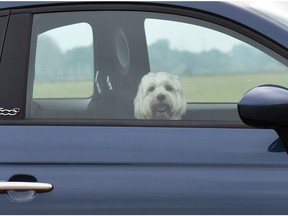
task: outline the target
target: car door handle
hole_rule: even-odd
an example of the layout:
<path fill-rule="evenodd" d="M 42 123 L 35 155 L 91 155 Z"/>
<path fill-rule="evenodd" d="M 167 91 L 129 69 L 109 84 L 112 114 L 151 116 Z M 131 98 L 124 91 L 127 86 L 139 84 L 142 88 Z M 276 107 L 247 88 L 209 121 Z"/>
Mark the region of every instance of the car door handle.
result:
<path fill-rule="evenodd" d="M 2 182 L 0 180 L 0 192 L 5 192 L 9 190 L 33 190 L 37 192 L 49 192 L 53 189 L 53 185 L 49 183 L 30 182 L 13 182 L 15 181 L 7 182 L 8 181 Z"/>

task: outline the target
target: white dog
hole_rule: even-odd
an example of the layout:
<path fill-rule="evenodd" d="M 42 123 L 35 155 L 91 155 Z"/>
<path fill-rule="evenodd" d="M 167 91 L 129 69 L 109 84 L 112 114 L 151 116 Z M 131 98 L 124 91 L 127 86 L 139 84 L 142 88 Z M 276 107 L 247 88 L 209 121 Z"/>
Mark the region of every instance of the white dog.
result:
<path fill-rule="evenodd" d="M 143 77 L 139 85 L 137 95 L 134 101 L 134 114 L 137 119 L 151 119 L 174 120 L 179 120 L 186 111 L 186 101 L 183 95 L 182 88 L 179 81 L 177 76 L 164 72 L 159 72 L 155 73 L 151 72 L 143 76 Z"/>

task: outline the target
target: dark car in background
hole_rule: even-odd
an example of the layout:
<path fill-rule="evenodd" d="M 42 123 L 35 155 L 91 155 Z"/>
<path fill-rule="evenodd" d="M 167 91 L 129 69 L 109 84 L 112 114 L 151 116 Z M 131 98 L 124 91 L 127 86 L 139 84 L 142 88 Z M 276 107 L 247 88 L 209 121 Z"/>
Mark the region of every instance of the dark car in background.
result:
<path fill-rule="evenodd" d="M 146 2 L 0 2 L 0 9 L 0 157 L 0 214 L 288 214 L 288 201 L 287 109 L 288 99 L 288 35 L 287 2 L 254 2 Z M 134 103 L 141 77 L 150 72 L 164 71 L 177 76 L 182 86 L 187 103 L 185 115 L 179 120 L 136 119 L 134 113 Z M 171 86 L 164 87 L 171 91 Z"/>

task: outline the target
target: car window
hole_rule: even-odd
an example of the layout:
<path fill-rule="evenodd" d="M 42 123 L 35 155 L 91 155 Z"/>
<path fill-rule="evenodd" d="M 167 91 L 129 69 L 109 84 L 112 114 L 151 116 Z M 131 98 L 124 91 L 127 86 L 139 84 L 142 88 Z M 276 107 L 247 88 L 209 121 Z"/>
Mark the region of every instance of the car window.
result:
<path fill-rule="evenodd" d="M 93 90 L 94 64 L 93 55 L 93 35 L 91 26 L 86 23 L 78 23 L 59 27 L 43 32 L 37 36 L 37 43 L 35 63 L 35 77 L 33 89 L 33 98 L 74 98 L 91 97 Z"/>
<path fill-rule="evenodd" d="M 267 84 L 276 84 L 284 86 L 288 86 L 287 76 L 288 70 L 282 58 L 275 53 L 256 41 L 230 29 L 214 23 L 190 17 L 149 12 L 115 11 L 90 11 L 86 12 L 73 12 L 41 14 L 34 15 L 33 22 L 30 55 L 26 118 L 113 119 L 201 120 L 239 120 L 236 108 L 236 104 L 245 92 L 258 85 Z M 196 106 L 196 104 L 209 104 L 208 108 Z M 231 107 L 223 106 L 223 104 L 235 104 Z"/>
<path fill-rule="evenodd" d="M 148 46 L 150 65 L 152 71 L 166 71 L 178 75 L 183 86 L 185 96 L 189 102 L 208 102 L 235 103 L 239 101 L 243 94 L 253 87 L 264 84 L 276 84 L 284 86 L 288 86 L 288 71 L 287 67 L 257 48 L 241 40 L 216 30 L 201 26 L 174 21 L 155 19 L 147 19 L 145 22 L 145 28 Z"/>

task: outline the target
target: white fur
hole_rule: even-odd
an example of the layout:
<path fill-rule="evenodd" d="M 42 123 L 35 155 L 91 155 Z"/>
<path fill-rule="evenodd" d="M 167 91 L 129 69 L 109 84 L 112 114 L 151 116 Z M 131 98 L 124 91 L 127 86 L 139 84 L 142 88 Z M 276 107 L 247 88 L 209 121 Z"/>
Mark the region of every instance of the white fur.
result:
<path fill-rule="evenodd" d="M 134 114 L 137 119 L 152 119 L 175 120 L 179 120 L 186 111 L 186 101 L 183 95 L 183 91 L 177 76 L 164 72 L 159 72 L 155 73 L 151 72 L 143 76 L 143 77 L 139 85 L 137 95 L 134 101 Z"/>

